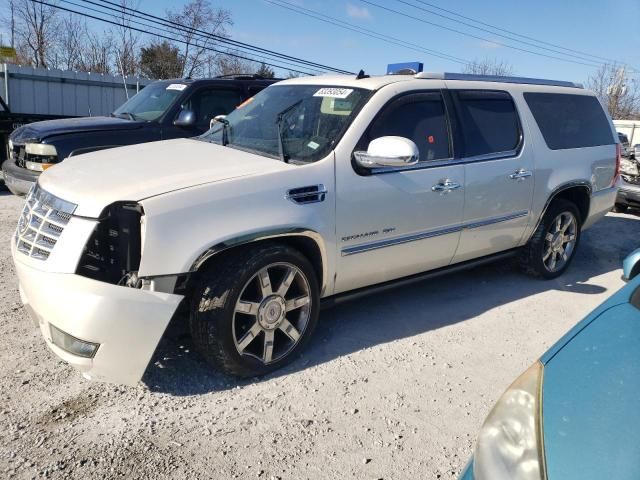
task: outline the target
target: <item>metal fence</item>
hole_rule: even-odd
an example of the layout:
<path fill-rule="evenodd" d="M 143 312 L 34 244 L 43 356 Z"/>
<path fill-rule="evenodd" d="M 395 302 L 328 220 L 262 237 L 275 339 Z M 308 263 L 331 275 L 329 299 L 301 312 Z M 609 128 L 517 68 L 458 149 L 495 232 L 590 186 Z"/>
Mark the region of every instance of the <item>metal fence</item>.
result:
<path fill-rule="evenodd" d="M 110 75 L 49 69 L 41 69 L 3 63 L 0 67 L 0 94 L 13 113 L 64 116 L 88 116 L 107 115 L 123 103 L 140 89 L 152 82 L 152 80 L 129 76 L 124 78 Z"/>

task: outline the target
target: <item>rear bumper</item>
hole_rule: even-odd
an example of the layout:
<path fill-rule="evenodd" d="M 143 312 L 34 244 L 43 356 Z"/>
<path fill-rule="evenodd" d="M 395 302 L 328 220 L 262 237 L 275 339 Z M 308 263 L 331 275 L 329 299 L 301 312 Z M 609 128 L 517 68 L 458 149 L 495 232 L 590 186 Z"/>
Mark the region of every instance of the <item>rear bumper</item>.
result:
<path fill-rule="evenodd" d="M 12 253 L 20 285 L 21 299 L 34 322 L 39 327 L 48 347 L 59 357 L 83 373 L 85 377 L 97 380 L 132 385 L 140 380 L 169 322 L 183 297 L 179 295 L 122 287 L 92 280 L 76 275 L 44 272 L 22 263 L 19 258 L 22 254 L 15 249 L 15 241 L 12 241 Z M 88 342 L 100 344 L 93 358 L 86 358 L 69 353 L 52 342 L 51 325 L 76 338 Z"/>
<path fill-rule="evenodd" d="M 615 203 L 618 189 L 617 186 L 600 190 L 591 194 L 591 198 L 589 212 L 588 216 L 583 225 L 583 229 L 589 228 L 592 225 L 604 217 L 607 213 L 611 211 Z"/>
<path fill-rule="evenodd" d="M 16 195 L 23 196 L 27 194 L 33 185 L 37 182 L 40 172 L 34 172 L 17 166 L 13 160 L 9 159 L 2 162 L 2 168 L 5 184 L 12 193 Z"/>

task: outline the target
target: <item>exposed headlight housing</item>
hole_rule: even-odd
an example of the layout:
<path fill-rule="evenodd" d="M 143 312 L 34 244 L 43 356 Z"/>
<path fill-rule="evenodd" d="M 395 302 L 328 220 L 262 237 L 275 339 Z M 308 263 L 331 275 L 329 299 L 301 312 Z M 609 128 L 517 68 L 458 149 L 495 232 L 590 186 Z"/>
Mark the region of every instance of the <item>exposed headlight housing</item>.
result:
<path fill-rule="evenodd" d="M 511 385 L 498 401 L 487 418 L 480 432 L 475 452 L 473 469 L 475 480 L 546 480 L 541 419 L 541 410 L 543 367 L 540 362 L 536 362 Z"/>
<path fill-rule="evenodd" d="M 57 161 L 57 151 L 54 145 L 35 143 L 27 143 L 25 146 L 26 159 L 25 157 L 25 167 L 30 170 L 41 172 L 54 165 Z"/>

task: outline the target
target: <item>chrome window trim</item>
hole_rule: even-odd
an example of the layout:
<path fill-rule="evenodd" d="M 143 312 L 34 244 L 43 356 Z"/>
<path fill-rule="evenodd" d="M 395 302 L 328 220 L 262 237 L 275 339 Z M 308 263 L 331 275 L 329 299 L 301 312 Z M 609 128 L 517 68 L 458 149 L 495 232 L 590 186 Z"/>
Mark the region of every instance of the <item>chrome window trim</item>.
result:
<path fill-rule="evenodd" d="M 458 165 L 505 159 L 510 158 L 514 158 L 518 156 L 522 150 L 522 148 L 518 149 L 475 156 L 471 157 L 457 158 L 456 159 L 452 158 L 430 161 L 419 162 L 418 164 L 407 167 L 397 167 L 370 169 L 371 175 L 376 174 L 409 171 Z"/>
<path fill-rule="evenodd" d="M 459 232 L 466 229 L 472 229 L 512 220 L 526 216 L 530 213 L 528 210 L 521 210 L 510 214 L 497 217 L 493 217 L 478 221 L 462 223 L 457 225 L 401 236 L 390 239 L 380 240 L 343 248 L 341 251 L 341 256 L 348 256 L 369 251 L 388 247 L 420 240 Z"/>

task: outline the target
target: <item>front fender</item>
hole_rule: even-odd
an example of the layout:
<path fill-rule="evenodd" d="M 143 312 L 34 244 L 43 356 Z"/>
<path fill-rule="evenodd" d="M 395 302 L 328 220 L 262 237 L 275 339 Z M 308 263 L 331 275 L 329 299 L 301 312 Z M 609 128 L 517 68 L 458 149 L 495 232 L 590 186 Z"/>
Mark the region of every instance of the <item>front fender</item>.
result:
<path fill-rule="evenodd" d="M 145 214 L 144 220 L 142 257 L 139 273 L 140 277 L 151 277 L 180 274 L 195 271 L 210 257 L 236 246 L 261 240 L 297 236 L 309 238 L 315 242 L 321 252 L 324 295 L 330 294 L 335 262 L 335 192 L 331 171 L 332 161 L 321 161 L 316 164 L 301 166 L 292 172 L 274 172 L 203 185 L 155 196 L 141 201 Z M 321 183 L 328 188 L 323 201 L 306 204 L 298 204 L 285 197 L 288 189 Z"/>

